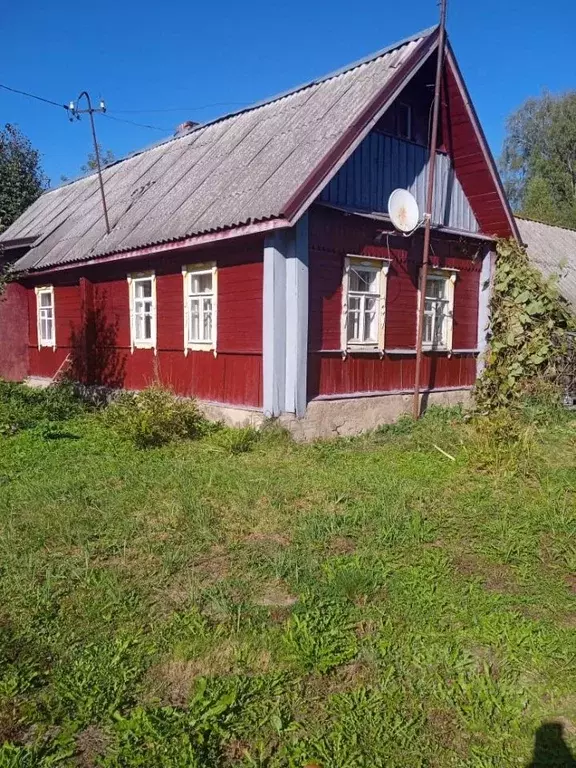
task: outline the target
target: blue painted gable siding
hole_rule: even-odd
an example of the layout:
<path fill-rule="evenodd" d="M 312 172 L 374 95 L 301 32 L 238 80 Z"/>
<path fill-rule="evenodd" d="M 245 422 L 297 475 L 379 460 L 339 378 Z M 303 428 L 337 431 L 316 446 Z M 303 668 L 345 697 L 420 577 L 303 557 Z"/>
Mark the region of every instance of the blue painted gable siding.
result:
<path fill-rule="evenodd" d="M 388 197 L 393 190 L 400 187 L 409 189 L 417 200 L 421 213 L 425 210 L 426 183 L 428 150 L 424 147 L 373 130 L 363 141 L 320 195 L 320 200 L 334 204 L 369 211 L 387 213 Z M 449 155 L 438 153 L 436 159 L 435 182 L 435 207 L 433 213 L 433 224 L 445 226 L 472 233 L 478 232 L 479 227 L 465 195 L 453 171 Z"/>

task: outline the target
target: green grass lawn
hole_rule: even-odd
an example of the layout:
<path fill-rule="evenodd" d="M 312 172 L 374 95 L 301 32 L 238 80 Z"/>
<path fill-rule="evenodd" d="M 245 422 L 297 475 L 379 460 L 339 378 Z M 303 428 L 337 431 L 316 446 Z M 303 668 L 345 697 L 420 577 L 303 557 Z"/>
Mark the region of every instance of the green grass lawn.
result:
<path fill-rule="evenodd" d="M 64 765 L 124 767 L 307 766 L 523 766 L 568 765 L 559 736 L 576 751 L 576 420 L 562 419 L 539 430 L 511 457 L 472 437 L 468 426 L 433 412 L 415 427 L 408 423 L 364 438 L 298 446 L 272 430 L 247 452 L 235 454 L 214 436 L 143 451 L 117 438 L 94 415 L 78 416 L 59 433 L 30 430 L 0 439 L 0 742 L 0 768 Z"/>

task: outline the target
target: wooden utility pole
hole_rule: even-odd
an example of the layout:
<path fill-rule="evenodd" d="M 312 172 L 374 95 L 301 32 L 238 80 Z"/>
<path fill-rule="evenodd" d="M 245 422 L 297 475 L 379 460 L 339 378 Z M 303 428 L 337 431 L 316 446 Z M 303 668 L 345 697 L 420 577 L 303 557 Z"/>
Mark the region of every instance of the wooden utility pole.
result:
<path fill-rule="evenodd" d="M 434 188 L 436 157 L 438 138 L 438 128 L 440 108 L 442 76 L 445 47 L 446 15 L 447 0 L 440 0 L 440 18 L 436 72 L 431 133 L 429 151 L 426 205 L 422 264 L 419 282 L 419 305 L 417 329 L 416 358 L 413 409 L 413 417 L 418 420 L 420 413 L 420 383 L 422 356 L 422 344 L 425 307 L 425 296 L 428 271 L 432 216 L 434 208 Z"/>

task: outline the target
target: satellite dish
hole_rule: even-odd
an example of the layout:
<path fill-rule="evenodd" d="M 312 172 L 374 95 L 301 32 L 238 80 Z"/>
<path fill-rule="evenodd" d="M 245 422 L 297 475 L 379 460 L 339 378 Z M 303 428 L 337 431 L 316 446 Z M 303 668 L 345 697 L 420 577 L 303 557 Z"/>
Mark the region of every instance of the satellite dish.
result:
<path fill-rule="evenodd" d="M 394 227 L 401 232 L 408 233 L 413 231 L 418 226 L 420 219 L 418 205 L 413 195 L 406 189 L 398 188 L 391 193 L 388 203 L 388 210 L 391 221 Z"/>

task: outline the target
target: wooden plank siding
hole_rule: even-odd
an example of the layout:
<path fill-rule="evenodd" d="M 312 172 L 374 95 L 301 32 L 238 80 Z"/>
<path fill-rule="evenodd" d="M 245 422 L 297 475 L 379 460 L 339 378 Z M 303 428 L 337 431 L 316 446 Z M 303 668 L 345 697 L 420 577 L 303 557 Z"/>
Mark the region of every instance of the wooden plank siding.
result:
<path fill-rule="evenodd" d="M 414 386 L 415 356 L 405 352 L 416 348 L 417 298 L 417 277 L 421 261 L 422 238 L 382 237 L 380 222 L 315 206 L 310 217 L 310 264 L 309 359 L 308 398 L 331 395 L 409 390 Z M 391 260 L 387 286 L 385 341 L 386 354 L 381 358 L 379 353 L 351 353 L 343 359 L 340 335 L 342 303 L 342 278 L 346 254 L 357 254 Z M 432 240 L 434 254 L 431 259 L 432 266 L 459 269 L 455 291 L 453 337 L 453 349 L 458 350 L 475 350 L 477 342 L 478 294 L 481 259 L 475 257 L 478 251 L 477 244 L 435 235 Z M 472 352 L 453 354 L 439 353 L 425 353 L 423 360 L 421 386 L 430 389 L 472 386 L 476 375 L 476 355 Z"/>
<path fill-rule="evenodd" d="M 228 246 L 190 252 L 173 258 L 168 254 L 144 260 L 83 268 L 61 276 L 55 273 L 51 281 L 28 281 L 30 375 L 52 377 L 68 354 L 81 342 L 85 315 L 79 282 L 81 276 L 86 280 L 97 328 L 95 332 L 101 339 L 91 339 L 90 345 L 100 357 L 107 357 L 106 370 L 100 367 L 101 383 L 129 389 L 141 389 L 157 381 L 179 394 L 224 404 L 260 407 L 262 403 L 262 320 L 263 242 L 260 238 Z M 211 351 L 184 351 L 184 318 L 182 265 L 216 260 L 218 269 L 217 356 Z M 157 349 L 131 349 L 128 273 L 154 270 L 156 277 L 157 315 Z M 35 284 L 54 284 L 57 349 L 37 347 Z"/>

